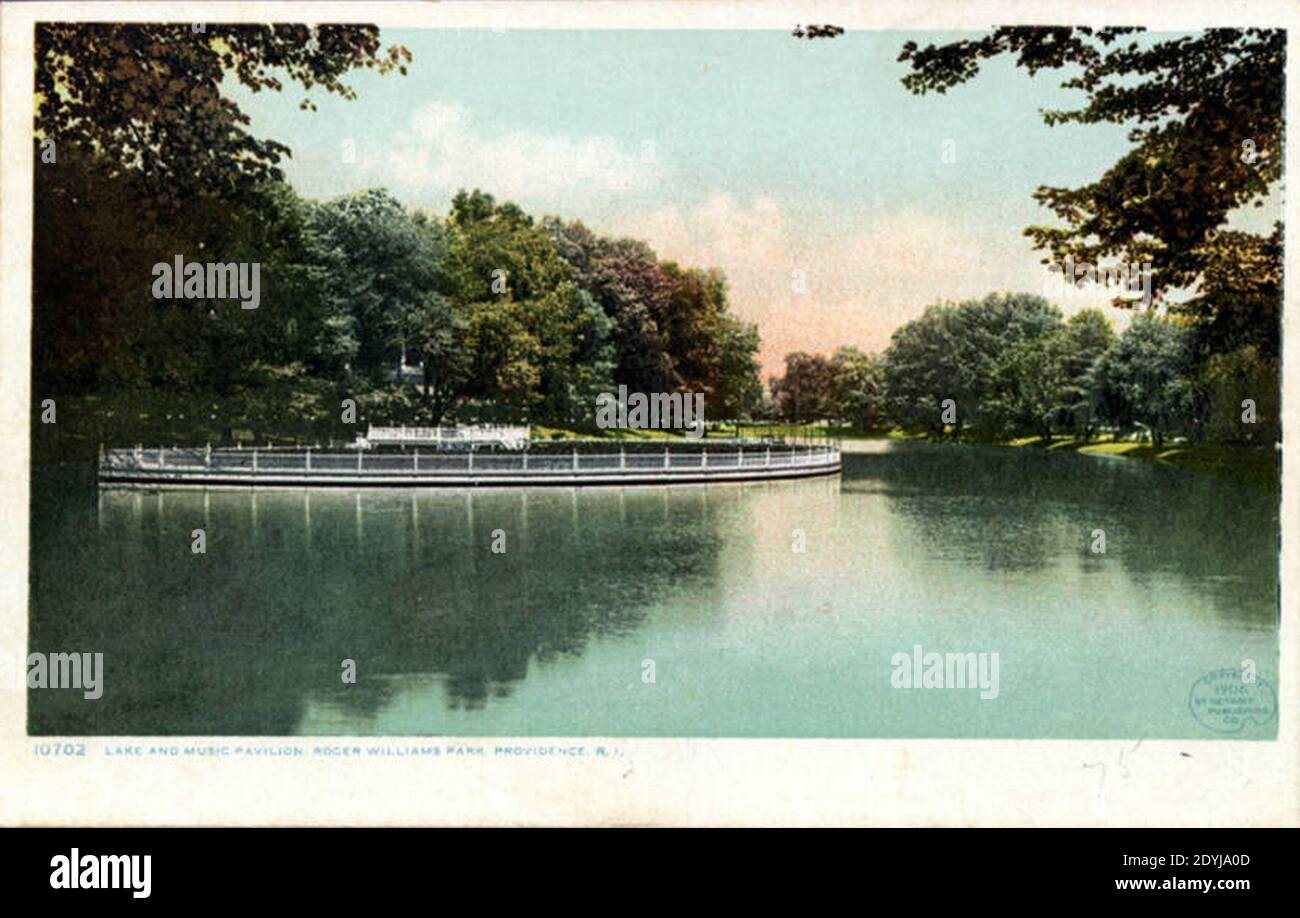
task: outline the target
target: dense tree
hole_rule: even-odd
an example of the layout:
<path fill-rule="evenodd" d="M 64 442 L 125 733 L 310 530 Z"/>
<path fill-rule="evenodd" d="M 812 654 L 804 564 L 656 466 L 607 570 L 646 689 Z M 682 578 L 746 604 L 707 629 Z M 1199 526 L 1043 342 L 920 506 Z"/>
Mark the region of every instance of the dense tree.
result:
<path fill-rule="evenodd" d="M 1032 369 L 1044 365 L 1039 341 L 1055 334 L 1061 326 L 1060 311 L 1039 296 L 1024 294 L 993 294 L 982 300 L 929 306 L 920 318 L 897 329 L 884 356 L 885 402 L 887 413 L 905 427 L 940 433 L 945 429 L 941 406 L 945 400 L 953 400 L 956 416 L 953 433 L 969 430 L 991 436 L 1039 417 L 1045 393 L 1039 389 Z"/>
<path fill-rule="evenodd" d="M 1201 358 L 1250 347 L 1266 361 L 1278 358 L 1282 279 L 1282 232 L 1279 224 L 1267 238 L 1240 232 L 1220 232 L 1205 248 L 1205 265 L 1196 294 L 1185 302 L 1170 305 L 1169 312 L 1190 322 L 1196 334 L 1197 355 Z"/>
<path fill-rule="evenodd" d="M 662 262 L 660 268 L 669 284 L 669 296 L 658 324 L 664 333 L 677 387 L 692 392 L 703 392 L 709 400 L 720 384 L 721 360 L 718 345 L 721 318 L 726 309 L 726 284 L 722 273 L 715 269 L 684 268 L 673 262 Z"/>
<path fill-rule="evenodd" d="M 452 233 L 452 295 L 467 311 L 474 362 L 471 375 L 474 397 L 513 407 L 523 416 L 570 420 L 590 415 L 594 410 L 593 388 L 609 389 L 613 347 L 608 326 L 592 309 L 593 301 L 575 281 L 571 265 L 561 257 L 549 234 L 511 202 L 498 205 L 492 196 L 476 190 L 457 194 L 448 220 Z M 577 355 L 585 351 L 589 363 L 579 364 Z"/>
<path fill-rule="evenodd" d="M 979 301 L 969 301 L 959 306 L 955 318 L 958 367 L 957 388 L 960 393 L 961 418 L 958 425 L 978 428 L 988 433 L 1003 432 L 1019 427 L 1040 426 L 1044 400 L 1055 396 L 1052 386 L 1041 383 L 1031 372 L 1034 367 L 1044 368 L 1050 365 L 1050 357 L 1044 353 L 1050 339 L 1061 327 L 1061 315 L 1058 309 L 1039 296 L 1027 294 L 992 294 Z M 1017 366 L 1011 372 L 1004 366 L 1013 359 Z"/>
<path fill-rule="evenodd" d="M 722 419 L 750 419 L 758 413 L 762 405 L 763 393 L 757 356 L 760 345 L 759 329 L 755 323 L 745 322 L 727 313 L 723 313 L 718 322 L 719 381 L 714 400 L 706 405 L 709 415 Z"/>
<path fill-rule="evenodd" d="M 1158 448 L 1163 447 L 1166 438 L 1174 433 L 1187 431 L 1193 422 L 1195 392 L 1191 377 L 1193 366 L 1192 336 L 1188 329 L 1169 320 L 1145 313 L 1135 316 L 1131 324 L 1092 367 L 1093 391 L 1103 418 L 1122 429 L 1135 427 L 1144 428 Z"/>
<path fill-rule="evenodd" d="M 957 307 L 952 304 L 931 304 L 920 317 L 899 327 L 891 337 L 891 343 L 884 355 L 885 409 L 888 416 L 905 429 L 927 430 L 932 434 L 941 434 L 945 426 L 941 416 L 941 404 L 944 399 L 964 400 L 964 394 L 957 389 L 959 369 L 957 342 Z"/>
<path fill-rule="evenodd" d="M 882 419 L 882 402 L 884 383 L 883 365 L 878 355 L 865 353 L 856 348 L 847 346 L 838 349 L 831 357 L 834 415 L 837 420 L 849 423 L 865 430 L 874 429 Z"/>
<path fill-rule="evenodd" d="M 598 236 L 578 221 L 566 223 L 555 218 L 548 218 L 542 223 L 557 250 L 573 269 L 575 282 L 590 292 L 614 326 L 618 349 L 615 382 L 627 386 L 631 391 L 652 392 L 672 391 L 680 381 L 674 377 L 674 363 L 669 353 L 667 336 L 659 323 L 668 311 L 671 286 L 652 249 L 644 242 L 628 239 L 611 240 Z"/>
<path fill-rule="evenodd" d="M 308 211 L 287 186 L 273 183 L 247 192 L 238 203 L 210 198 L 195 200 L 187 220 L 151 220 L 136 208 L 133 188 L 123 177 L 108 178 L 91 162 L 95 157 L 76 147 L 66 147 L 57 161 L 37 167 L 33 271 L 33 368 L 37 387 L 51 393 L 156 385 L 226 392 L 255 361 L 285 362 L 308 359 L 322 334 L 318 280 L 308 265 L 311 231 Z M 178 253 L 188 260 L 258 263 L 261 291 L 257 311 L 244 311 L 234 300 L 154 299 L 152 269 L 159 261 L 170 265 Z"/>
<path fill-rule="evenodd" d="M 353 68 L 401 69 L 410 55 L 399 47 L 381 51 L 376 27 L 344 26 L 39 23 L 36 27 L 32 345 L 34 385 L 41 395 L 89 395 L 96 410 L 79 414 L 78 436 L 147 429 L 165 419 L 211 435 L 251 411 L 278 418 L 281 431 L 295 429 L 303 408 L 291 389 L 311 400 L 322 392 L 313 376 L 327 335 L 327 294 L 312 253 L 310 213 L 280 181 L 278 163 L 288 148 L 248 133 L 248 117 L 221 92 L 230 80 L 255 90 L 281 90 L 288 82 L 352 97 L 342 77 Z M 246 312 L 230 300 L 157 300 L 151 295 L 152 267 L 179 254 L 188 261 L 257 262 L 262 270 L 259 309 Z"/>
<path fill-rule="evenodd" d="M 579 425 L 594 424 L 594 413 L 597 399 L 601 394 L 615 390 L 614 376 L 617 364 L 616 326 L 586 289 L 579 288 L 576 293 L 577 317 L 574 332 L 573 372 L 567 382 L 569 388 L 565 396 L 570 410 L 564 419 Z"/>
<path fill-rule="evenodd" d="M 228 76 L 253 91 L 282 90 L 285 80 L 352 99 L 355 94 L 342 77 L 355 68 L 404 71 L 411 54 L 399 45 L 381 49 L 377 27 L 364 25 L 71 23 L 38 23 L 36 27 L 36 136 L 54 143 L 57 152 L 67 145 L 97 152 L 96 164 L 106 176 L 127 176 L 151 216 L 190 205 L 194 196 L 230 197 L 283 177 L 277 163 L 291 151 L 276 141 L 258 139 L 246 131 L 249 119 L 221 90 Z M 299 107 L 315 108 L 308 96 Z"/>
<path fill-rule="evenodd" d="M 1280 440 L 1279 382 L 1280 368 L 1278 361 L 1261 354 L 1251 345 L 1223 354 L 1213 354 L 1203 363 L 1196 380 L 1198 398 L 1196 411 L 1199 423 L 1195 433 L 1211 441 L 1258 445 L 1269 445 Z"/>
<path fill-rule="evenodd" d="M 1086 309 L 1068 319 L 1061 339 L 1060 368 L 1061 375 L 1056 419 L 1086 441 L 1096 434 L 1099 422 L 1090 390 L 1092 365 L 1114 343 L 1115 335 L 1110 323 L 1099 309 Z"/>
<path fill-rule="evenodd" d="M 1064 88 L 1082 91 L 1085 101 L 1078 109 L 1043 113 L 1048 125 L 1109 123 L 1128 126 L 1132 148 L 1095 181 L 1077 188 L 1039 187 L 1034 196 L 1062 222 L 1056 226 L 1029 226 L 1024 232 L 1052 259 L 1098 264 L 1107 259 L 1152 264 L 1152 291 L 1181 326 L 1139 325 L 1091 368 L 1086 384 L 1080 376 L 1100 341 L 1066 340 L 1066 378 L 1062 411 L 1085 437 L 1096 431 L 1095 407 L 1120 427 L 1147 424 L 1157 439 L 1184 422 L 1194 400 L 1205 424 L 1192 424 L 1193 433 L 1229 439 L 1278 433 L 1282 231 L 1280 223 L 1266 236 L 1227 228 L 1230 215 L 1244 207 L 1261 207 L 1279 188 L 1282 166 L 1285 31 L 1264 29 L 1212 29 L 1193 35 L 1149 36 L 1134 28 L 1007 27 L 980 38 L 927 46 L 906 42 L 899 59 L 912 67 L 902 83 L 914 93 L 943 92 L 977 76 L 982 61 L 1007 53 L 1032 75 L 1044 70 L 1065 70 Z M 1251 401 L 1272 414 L 1258 427 L 1242 428 L 1234 379 L 1250 379 Z M 1142 378 L 1130 359 L 1136 354 L 1159 361 Z M 1123 379 L 1104 379 L 1110 369 L 1124 372 Z M 1183 367 L 1185 347 L 1193 364 Z"/>
<path fill-rule="evenodd" d="M 822 356 L 796 352 L 785 356 L 785 371 L 783 376 L 771 380 L 769 385 L 775 411 L 778 417 L 789 422 L 798 423 L 828 419 L 835 413 L 834 406 L 833 372 L 830 362 Z"/>
<path fill-rule="evenodd" d="M 990 433 L 1006 437 L 1031 430 L 1046 442 L 1051 441 L 1065 378 L 1063 370 L 1064 332 L 1058 327 L 1043 334 L 1022 338 L 998 355 L 995 373 L 996 388 L 984 404 L 981 416 Z"/>
<path fill-rule="evenodd" d="M 1130 126 L 1129 138 L 1135 146 L 1097 181 L 1079 188 L 1040 187 L 1034 196 L 1064 222 L 1064 226 L 1028 228 L 1036 245 L 1060 261 L 1068 254 L 1093 265 L 1110 255 L 1132 263 L 1153 262 L 1153 291 L 1192 287 L 1229 242 L 1221 234 L 1229 213 L 1243 206 L 1258 205 L 1281 176 L 1285 34 L 1282 30 L 1211 29 L 1199 34 L 1149 40 L 1133 28 L 1007 27 L 978 39 L 920 48 L 908 41 L 899 57 L 913 69 L 902 81 L 912 93 L 943 92 L 976 76 L 982 60 L 1009 53 L 1030 73 L 1066 68 L 1070 75 L 1061 85 L 1084 92 L 1087 102 L 1077 110 L 1044 112 L 1047 124 L 1111 123 Z"/>
<path fill-rule="evenodd" d="M 1064 323 L 1057 309 L 1037 296 L 1001 294 L 959 304 L 935 304 L 895 331 L 891 345 L 881 358 L 842 347 L 831 361 L 801 353 L 787 355 L 787 374 L 771 386 L 779 415 L 788 421 L 836 418 L 868 429 L 879 424 L 941 436 L 1002 440 L 1032 434 L 1047 442 L 1064 430 L 1087 441 L 1106 428 L 1124 437 L 1138 430 L 1161 448 L 1173 436 L 1243 444 L 1265 444 L 1277 437 L 1277 364 L 1248 346 L 1228 354 L 1214 354 L 1198 369 L 1195 357 L 1197 330 L 1179 319 L 1140 313 L 1118 338 L 1100 309 L 1083 310 Z M 955 417 L 944 418 L 943 405 L 952 398 Z"/>
<path fill-rule="evenodd" d="M 453 334 L 452 318 L 437 302 L 448 289 L 448 244 L 441 224 L 422 215 L 410 215 L 397 200 L 385 191 L 371 190 L 318 205 L 313 210 L 317 264 L 326 279 L 329 326 L 335 337 L 323 348 L 329 364 L 320 369 L 356 376 L 372 384 L 381 383 L 408 352 L 421 359 L 421 347 Z"/>
<path fill-rule="evenodd" d="M 612 324 L 612 334 L 618 348 L 614 381 L 641 392 L 687 391 L 705 394 L 706 413 L 719 418 L 747 417 L 758 408 L 762 395 L 756 358 L 759 342 L 756 326 L 741 322 L 729 313 L 725 278 L 719 271 L 694 268 L 658 260 L 650 246 L 632 239 L 610 239 L 598 236 L 582 224 L 548 217 L 541 224 L 571 269 L 576 283 L 590 292 Z"/>
<path fill-rule="evenodd" d="M 142 383 L 147 378 L 149 357 L 166 318 L 149 300 L 150 266 L 197 241 L 192 234 L 187 238 L 138 212 L 130 185 L 122 179 L 105 179 L 95 167 L 93 154 L 69 143 L 54 162 L 36 166 L 34 193 L 32 352 L 35 389 L 56 394 L 101 386 L 120 387 Z M 169 354 L 161 353 L 158 359 L 169 364 Z"/>

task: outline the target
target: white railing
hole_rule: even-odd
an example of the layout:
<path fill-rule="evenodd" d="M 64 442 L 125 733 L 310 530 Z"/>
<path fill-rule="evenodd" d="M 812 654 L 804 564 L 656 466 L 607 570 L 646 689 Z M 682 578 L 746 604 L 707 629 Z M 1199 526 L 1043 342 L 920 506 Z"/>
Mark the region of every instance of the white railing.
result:
<path fill-rule="evenodd" d="M 458 473 L 489 478 L 500 474 L 526 475 L 571 472 L 611 473 L 654 470 L 671 477 L 682 471 L 717 473 L 736 470 L 829 467 L 840 464 L 840 450 L 834 447 L 816 446 L 774 450 L 770 448 L 742 449 L 719 452 L 704 450 L 680 451 L 580 453 L 485 453 L 463 452 L 421 453 L 391 453 L 295 451 L 227 450 L 164 448 L 111 449 L 104 451 L 100 463 L 100 474 L 164 472 L 203 478 L 221 472 L 233 472 L 243 476 L 263 474 L 273 476 L 288 473 L 307 478 L 384 474 L 431 477 Z"/>
<path fill-rule="evenodd" d="M 444 427 L 378 427 L 371 425 L 362 441 L 366 445 L 412 445 L 421 444 L 435 446 L 450 445 L 497 444 L 513 449 L 520 449 L 530 439 L 530 426 L 483 425 Z"/>

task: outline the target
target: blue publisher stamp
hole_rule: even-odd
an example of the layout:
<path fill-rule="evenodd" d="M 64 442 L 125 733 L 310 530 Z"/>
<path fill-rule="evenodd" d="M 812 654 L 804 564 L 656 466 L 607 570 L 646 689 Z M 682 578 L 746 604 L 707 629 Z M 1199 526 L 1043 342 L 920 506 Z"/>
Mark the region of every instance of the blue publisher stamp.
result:
<path fill-rule="evenodd" d="M 1277 715 L 1277 701 L 1275 689 L 1267 680 L 1257 676 L 1248 681 L 1240 669 L 1224 669 L 1207 673 L 1194 682 L 1189 693 L 1189 709 L 1193 717 L 1206 728 L 1218 733 L 1229 734 L 1240 733 L 1249 726 L 1261 727 L 1272 723 Z"/>

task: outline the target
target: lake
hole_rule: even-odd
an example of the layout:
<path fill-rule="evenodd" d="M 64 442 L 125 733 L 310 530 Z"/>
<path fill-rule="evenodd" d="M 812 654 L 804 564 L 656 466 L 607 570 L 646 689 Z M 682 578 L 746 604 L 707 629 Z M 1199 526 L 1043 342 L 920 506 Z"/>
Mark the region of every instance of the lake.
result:
<path fill-rule="evenodd" d="M 1254 661 L 1263 693 L 1276 693 L 1278 665 L 1277 499 L 1230 483 L 1133 460 L 1008 448 L 868 441 L 846 456 L 842 477 L 759 484 L 623 488 L 440 491 L 98 490 L 91 466 L 37 467 L 32 484 L 30 651 L 104 653 L 104 697 L 88 702 L 72 690 L 30 690 L 29 733 L 42 735 L 504 735 L 777 737 L 1274 738 L 1276 719 L 1227 732 L 1192 713 L 1189 697 L 1200 677 Z M 982 698 L 979 688 L 895 688 L 895 656 L 920 652 L 998 654 L 997 697 Z M 202 528 L 207 553 L 192 553 L 192 531 Z M 356 684 L 342 682 L 345 659 L 355 666 Z"/>

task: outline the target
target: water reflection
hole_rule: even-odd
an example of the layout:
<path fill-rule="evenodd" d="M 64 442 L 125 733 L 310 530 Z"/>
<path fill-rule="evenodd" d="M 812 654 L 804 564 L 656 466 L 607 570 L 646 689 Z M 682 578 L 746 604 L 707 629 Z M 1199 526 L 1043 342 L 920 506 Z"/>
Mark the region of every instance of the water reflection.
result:
<path fill-rule="evenodd" d="M 58 693 L 33 693 L 30 728 L 70 733 L 289 733 L 300 719 L 305 696 L 325 694 L 362 716 L 384 707 L 404 674 L 436 675 L 450 707 L 472 709 L 508 695 L 533 665 L 579 654 L 596 637 L 631 633 L 643 622 L 646 604 L 672 592 L 710 594 L 723 541 L 717 522 L 739 498 L 738 489 L 693 487 L 588 491 L 569 489 L 451 491 L 96 491 L 92 505 L 66 498 L 84 490 L 62 469 L 63 486 L 46 486 L 33 495 L 38 524 L 34 536 L 32 646 L 92 645 L 105 653 L 106 681 L 116 689 L 97 706 L 63 704 Z M 364 680 L 344 688 L 339 677 L 343 659 L 354 660 Z M 191 532 L 201 526 L 206 530 L 207 553 L 191 553 Z M 67 578 L 69 563 L 83 575 Z"/>
<path fill-rule="evenodd" d="M 98 491 L 89 468 L 37 469 L 32 483 L 31 648 L 101 650 L 106 668 L 104 699 L 91 704 L 65 692 L 29 692 L 29 729 L 36 734 L 329 734 L 803 736 L 1203 737 L 1204 731 L 1187 713 L 1187 690 L 1201 674 L 1251 658 L 1277 684 L 1277 502 L 1220 481 L 1133 461 L 1004 449 L 881 443 L 871 453 L 847 455 L 842 478 L 707 487 L 450 491 Z M 919 643 L 937 649 L 995 650 L 1003 654 L 1003 688 L 996 705 L 954 695 L 898 693 L 889 686 L 891 655 Z M 1106 555 L 1088 551 L 1094 529 L 1106 530 Z M 206 530 L 207 554 L 189 550 L 196 527 Z M 341 683 L 342 661 L 356 661 L 357 684 Z M 642 683 L 641 664 L 655 659 L 659 682 Z"/>
<path fill-rule="evenodd" d="M 843 487 L 845 496 L 886 495 L 910 535 L 935 554 L 957 554 L 991 572 L 1077 571 L 1099 575 L 1119 563 L 1138 584 L 1158 588 L 1157 581 L 1171 576 L 1195 582 L 1213 601 L 1209 607 L 1239 623 L 1244 616 L 1261 627 L 1277 627 L 1277 606 L 1243 599 L 1275 595 L 1278 581 L 1279 518 L 1277 500 L 1253 490 L 1190 472 L 1119 458 L 988 447 L 890 443 L 888 448 L 846 458 Z M 1105 555 L 1092 552 L 1095 530 L 1104 531 Z"/>

